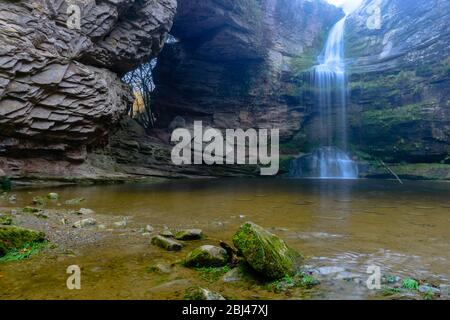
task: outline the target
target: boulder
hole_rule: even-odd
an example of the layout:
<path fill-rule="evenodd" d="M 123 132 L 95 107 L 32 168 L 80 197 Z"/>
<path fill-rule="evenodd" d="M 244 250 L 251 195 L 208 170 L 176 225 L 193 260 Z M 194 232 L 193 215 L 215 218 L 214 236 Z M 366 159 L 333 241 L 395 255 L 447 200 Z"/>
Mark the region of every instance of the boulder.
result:
<path fill-rule="evenodd" d="M 183 245 L 169 238 L 164 237 L 160 235 L 156 235 L 158 236 L 153 237 L 151 241 L 152 244 L 168 251 L 179 251 L 182 249 Z"/>
<path fill-rule="evenodd" d="M 9 251 L 13 249 L 21 247 L 28 243 L 35 242 L 41 242 L 45 241 L 45 234 L 41 232 L 36 231 L 17 227 L 13 226 L 0 226 L 0 257 L 5 255 Z"/>
<path fill-rule="evenodd" d="M 174 236 L 175 239 L 180 240 L 186 241 L 191 240 L 197 240 L 202 238 L 203 237 L 203 233 L 201 229 L 185 229 L 187 230 L 182 230 L 176 233 Z"/>
<path fill-rule="evenodd" d="M 186 267 L 220 267 L 224 266 L 228 263 L 229 257 L 225 249 L 215 246 L 209 245 L 205 245 L 191 251 L 186 258 L 185 263 Z"/>
<path fill-rule="evenodd" d="M 288 246 L 283 240 L 259 226 L 251 222 L 247 222 L 241 226 L 233 238 L 233 242 L 235 246 L 244 257 L 250 266 L 256 271 L 267 278 L 274 279 L 279 279 L 285 276 L 292 276 L 297 272 L 296 261 L 300 255 Z"/>

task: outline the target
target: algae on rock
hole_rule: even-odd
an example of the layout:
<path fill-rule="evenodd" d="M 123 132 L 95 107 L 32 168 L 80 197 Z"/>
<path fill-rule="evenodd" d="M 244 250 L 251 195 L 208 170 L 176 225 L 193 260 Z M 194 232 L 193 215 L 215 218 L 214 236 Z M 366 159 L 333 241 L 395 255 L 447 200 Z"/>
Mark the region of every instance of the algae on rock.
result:
<path fill-rule="evenodd" d="M 296 262 L 301 256 L 287 245 L 283 240 L 259 226 L 251 222 L 247 222 L 241 226 L 233 238 L 233 242 L 235 246 L 244 257 L 248 263 L 254 270 L 268 278 L 275 279 L 279 279 L 287 276 L 291 276 L 295 274 L 297 270 Z"/>

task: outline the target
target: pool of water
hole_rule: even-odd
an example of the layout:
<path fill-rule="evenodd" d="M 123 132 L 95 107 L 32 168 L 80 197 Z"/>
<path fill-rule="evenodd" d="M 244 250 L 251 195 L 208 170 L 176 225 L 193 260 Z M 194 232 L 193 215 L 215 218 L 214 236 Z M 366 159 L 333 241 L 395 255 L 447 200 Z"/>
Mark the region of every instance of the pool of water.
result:
<path fill-rule="evenodd" d="M 341 271 L 367 279 L 366 268 L 372 265 L 381 267 L 382 273 L 428 280 L 448 285 L 450 276 L 450 184 L 443 182 L 406 182 L 403 186 L 394 181 L 374 180 L 307 180 L 285 179 L 219 179 L 205 180 L 173 181 L 154 185 L 127 185 L 80 187 L 69 187 L 47 190 L 21 190 L 17 192 L 17 206 L 29 205 L 32 197 L 52 191 L 58 192 L 62 199 L 85 197 L 82 207 L 93 209 L 98 213 L 129 216 L 133 226 L 143 226 L 150 224 L 156 228 L 179 228 L 194 227 L 201 228 L 209 238 L 200 242 L 207 244 L 221 239 L 228 241 L 243 222 L 252 221 L 272 231 L 305 256 L 307 267 L 327 273 Z M 182 298 L 182 289 L 193 283 L 205 285 L 236 298 L 250 299 L 261 298 L 293 298 L 266 292 L 251 286 L 245 288 L 221 283 L 202 283 L 201 278 L 197 281 L 192 271 L 178 266 L 171 275 L 157 277 L 145 271 L 145 267 L 159 259 L 177 262 L 186 255 L 190 247 L 179 253 L 166 253 L 150 245 L 148 239 L 119 234 L 116 239 L 80 248 L 76 255 L 58 256 L 38 256 L 26 261 L 0 265 L 0 298 L 135 298 L 150 299 Z M 328 286 L 324 285 L 300 298 L 370 298 L 373 294 L 362 288 L 334 283 Z M 85 276 L 83 289 L 76 292 L 67 290 L 65 286 L 65 265 L 76 264 L 81 266 Z"/>

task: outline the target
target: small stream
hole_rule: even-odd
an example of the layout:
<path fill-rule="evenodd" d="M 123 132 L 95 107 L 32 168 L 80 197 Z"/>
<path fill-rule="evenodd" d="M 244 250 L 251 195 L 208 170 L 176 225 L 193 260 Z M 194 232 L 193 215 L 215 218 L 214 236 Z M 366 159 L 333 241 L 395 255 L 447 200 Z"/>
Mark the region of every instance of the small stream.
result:
<path fill-rule="evenodd" d="M 73 254 L 41 254 L 24 261 L 0 264 L 0 299 L 25 298 L 92 299 L 126 298 L 143 299 L 177 299 L 183 297 L 183 290 L 190 285 L 203 285 L 231 297 L 240 299 L 335 298 L 351 299 L 376 298 L 375 293 L 365 288 L 367 266 L 380 266 L 383 274 L 422 279 L 448 285 L 450 277 L 450 184 L 443 182 L 407 182 L 402 186 L 395 181 L 373 180 L 308 180 L 286 179 L 218 179 L 204 180 L 175 181 L 151 185 L 126 185 L 58 188 L 45 190 L 21 190 L 16 192 L 17 202 L 14 207 L 28 206 L 33 196 L 45 194 L 51 191 L 58 192 L 62 200 L 83 197 L 87 200 L 80 206 L 94 210 L 99 214 L 128 216 L 130 221 L 129 232 L 115 232 L 113 238 L 73 249 Z M 177 265 L 171 274 L 162 276 L 145 272 L 146 268 L 155 261 L 163 260 L 175 263 L 181 261 L 188 252 L 200 244 L 214 244 L 219 240 L 230 242 L 232 235 L 242 223 L 249 220 L 255 222 L 275 233 L 306 257 L 305 266 L 320 277 L 325 276 L 325 281 L 313 290 L 298 296 L 287 296 L 270 292 L 258 286 L 229 284 L 222 281 L 206 282 L 192 271 Z M 179 253 L 167 253 L 151 245 L 149 239 L 142 236 L 138 230 L 150 223 L 155 229 L 200 227 L 209 238 L 189 245 Z M 83 289 L 75 292 L 65 289 L 66 267 L 72 264 L 81 265 L 83 272 Z M 354 281 L 344 281 L 343 278 L 360 279 L 359 283 Z M 12 205 L 4 201 L 0 206 L 4 208 Z M 56 209 L 66 207 L 55 204 Z"/>

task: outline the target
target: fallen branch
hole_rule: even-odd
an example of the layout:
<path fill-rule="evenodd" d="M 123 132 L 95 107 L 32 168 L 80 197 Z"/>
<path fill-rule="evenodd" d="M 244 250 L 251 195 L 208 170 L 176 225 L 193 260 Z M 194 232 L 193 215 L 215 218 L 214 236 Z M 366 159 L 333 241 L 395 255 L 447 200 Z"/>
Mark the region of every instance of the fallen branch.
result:
<path fill-rule="evenodd" d="M 403 184 L 403 182 L 400 178 L 389 166 L 384 163 L 384 161 L 380 160 L 380 162 L 393 176 L 397 179 L 400 184 Z"/>

